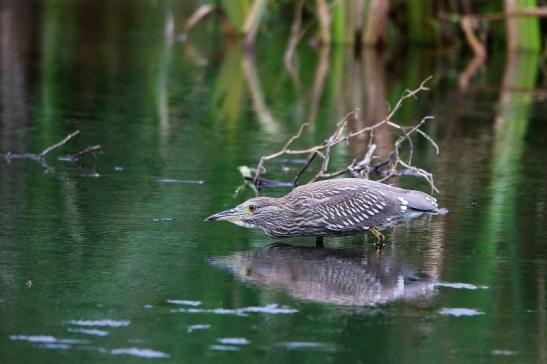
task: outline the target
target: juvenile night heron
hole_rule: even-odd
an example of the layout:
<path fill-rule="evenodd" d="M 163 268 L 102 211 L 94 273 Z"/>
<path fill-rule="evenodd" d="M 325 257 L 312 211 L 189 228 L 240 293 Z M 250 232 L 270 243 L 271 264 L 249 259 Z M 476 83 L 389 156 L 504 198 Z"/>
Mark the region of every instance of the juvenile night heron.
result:
<path fill-rule="evenodd" d="M 419 191 L 402 189 L 366 179 L 350 178 L 342 178 L 316 182 L 297 187 L 282 198 L 262 197 L 252 198 L 233 208 L 208 217 L 207 221 L 225 220 L 246 228 L 260 228 L 268 235 L 274 237 L 309 236 L 317 238 L 317 245 L 322 245 L 322 238 L 326 236 L 339 235 L 346 235 L 370 232 L 376 236 L 378 245 L 384 244 L 384 237 L 379 230 L 411 216 L 425 213 L 436 214 L 440 212 L 435 198 Z"/>

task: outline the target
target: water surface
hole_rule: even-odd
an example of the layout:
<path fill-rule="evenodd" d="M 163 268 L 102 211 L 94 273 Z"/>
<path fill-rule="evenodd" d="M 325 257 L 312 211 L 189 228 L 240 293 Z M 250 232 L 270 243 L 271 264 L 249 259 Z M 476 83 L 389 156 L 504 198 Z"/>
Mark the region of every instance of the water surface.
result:
<path fill-rule="evenodd" d="M 206 25 L 186 45 L 166 39 L 163 33 L 165 7 L 141 2 L 139 11 L 122 18 L 123 7 L 91 6 L 74 21 L 65 22 L 76 8 L 63 0 L 34 7 L 6 7 L 15 33 L 2 32 L 0 128 L 0 152 L 39 152 L 76 129 L 81 135 L 47 156 L 46 165 L 32 160 L 0 161 L 0 362 L 112 362 L 143 361 L 189 362 L 323 361 L 366 362 L 446 362 L 493 361 L 501 357 L 520 362 L 547 361 L 546 314 L 547 235 L 546 231 L 546 124 L 545 79 L 538 56 L 495 54 L 463 88 L 460 77 L 470 59 L 458 53 L 440 54 L 413 48 L 399 55 L 366 52 L 358 59 L 348 49 L 313 50 L 304 45 L 299 52 L 298 78 L 291 76 L 282 63 L 285 37 L 268 36 L 260 41 L 256 54 L 245 54 Z M 241 180 L 236 167 L 255 164 L 259 156 L 279 149 L 304 121 L 310 121 L 300 145 L 320 142 L 347 112 L 360 107 L 364 125 L 382 117 L 405 88 L 413 88 L 432 73 L 432 91 L 402 109 L 395 119 L 406 125 L 431 113 L 437 120 L 424 128 L 439 143 L 440 155 L 425 140 L 416 140 L 414 163 L 435 173 L 439 202 L 451 211 L 448 215 L 421 218 L 385 231 L 390 244 L 378 253 L 367 237 L 327 238 L 327 250 L 316 251 L 310 238 L 279 241 L 226 223 L 205 223 L 202 219 L 252 196 L 249 190 L 233 196 Z M 332 160 L 339 167 L 365 151 L 367 139 L 346 145 Z M 92 144 L 101 144 L 102 152 L 78 165 L 58 159 Z M 270 167 L 271 176 L 288 181 L 300 165 L 285 160 Z M 386 129 L 375 135 L 380 151 L 387 151 L 396 136 Z M 428 191 L 428 185 L 415 177 L 402 177 L 395 184 Z M 106 10 L 105 28 L 94 33 L 95 23 L 85 19 Z M 265 191 L 279 196 L 287 189 Z"/>

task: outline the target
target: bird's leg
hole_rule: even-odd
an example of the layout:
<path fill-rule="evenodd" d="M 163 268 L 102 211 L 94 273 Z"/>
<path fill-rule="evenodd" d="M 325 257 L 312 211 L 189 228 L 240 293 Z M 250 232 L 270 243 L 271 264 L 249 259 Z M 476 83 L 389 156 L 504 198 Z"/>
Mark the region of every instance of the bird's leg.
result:
<path fill-rule="evenodd" d="M 385 237 L 378 229 L 374 228 L 370 229 L 370 230 L 374 235 L 377 239 L 376 246 L 381 247 L 383 247 L 385 241 Z"/>
<path fill-rule="evenodd" d="M 324 246 L 323 237 L 316 237 L 316 248 L 324 248 Z"/>

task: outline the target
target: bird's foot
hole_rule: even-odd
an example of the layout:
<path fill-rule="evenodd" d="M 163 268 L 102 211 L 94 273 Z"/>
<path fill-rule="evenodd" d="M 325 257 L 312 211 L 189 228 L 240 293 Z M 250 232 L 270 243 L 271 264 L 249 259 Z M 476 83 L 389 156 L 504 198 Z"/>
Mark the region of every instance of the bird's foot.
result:
<path fill-rule="evenodd" d="M 372 232 L 377 239 L 375 245 L 378 250 L 383 248 L 385 244 L 385 237 L 378 229 L 374 228 L 373 227 L 370 231 Z"/>

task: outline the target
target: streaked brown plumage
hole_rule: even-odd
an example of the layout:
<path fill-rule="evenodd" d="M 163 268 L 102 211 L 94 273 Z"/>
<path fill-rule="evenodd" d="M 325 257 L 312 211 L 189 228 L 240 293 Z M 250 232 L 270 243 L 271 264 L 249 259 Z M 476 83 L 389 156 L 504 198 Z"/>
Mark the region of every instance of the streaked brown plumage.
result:
<path fill-rule="evenodd" d="M 435 199 L 427 194 L 419 191 L 407 190 L 364 179 L 350 178 L 341 178 L 316 182 L 298 187 L 283 197 L 279 198 L 265 197 L 252 198 L 232 209 L 210 216 L 207 221 L 227 220 L 238 225 L 250 228 L 261 228 L 267 235 L 275 237 L 306 236 L 319 237 L 363 233 L 369 231 L 381 236 L 377 231 L 412 213 L 430 213 L 437 214 L 439 210 Z"/>

